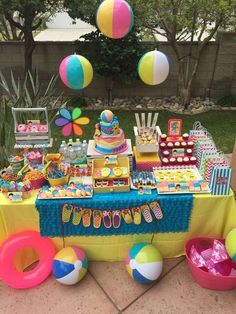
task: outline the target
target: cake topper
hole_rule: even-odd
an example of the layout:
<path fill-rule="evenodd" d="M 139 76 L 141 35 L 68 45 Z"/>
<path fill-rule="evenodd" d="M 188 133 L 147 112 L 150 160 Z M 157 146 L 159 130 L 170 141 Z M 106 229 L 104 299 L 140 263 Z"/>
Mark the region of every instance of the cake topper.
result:
<path fill-rule="evenodd" d="M 80 117 L 82 112 L 80 108 L 73 108 L 72 115 L 67 108 L 63 108 L 59 110 L 60 117 L 55 120 L 55 125 L 62 128 L 61 132 L 63 136 L 69 136 L 73 132 L 75 135 L 80 136 L 84 133 L 83 132 L 82 128 L 78 125 L 87 125 L 90 121 L 88 117 Z"/>

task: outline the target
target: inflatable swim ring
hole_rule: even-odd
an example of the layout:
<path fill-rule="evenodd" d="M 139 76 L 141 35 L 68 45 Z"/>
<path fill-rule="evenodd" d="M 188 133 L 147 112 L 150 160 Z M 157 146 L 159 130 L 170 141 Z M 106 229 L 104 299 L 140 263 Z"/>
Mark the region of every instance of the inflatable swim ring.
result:
<path fill-rule="evenodd" d="M 30 288 L 38 285 L 44 281 L 48 277 L 52 270 L 52 262 L 55 255 L 55 249 L 50 239 L 41 237 L 39 232 L 35 231 L 25 231 L 13 235 L 8 238 L 0 247 L 0 277 L 3 282 L 11 287 L 19 289 Z M 14 258 L 17 252 L 25 247 L 29 247 L 36 250 L 39 256 L 39 262 L 35 268 L 29 271 L 25 272 L 21 271 L 17 271 L 14 266 Z"/>

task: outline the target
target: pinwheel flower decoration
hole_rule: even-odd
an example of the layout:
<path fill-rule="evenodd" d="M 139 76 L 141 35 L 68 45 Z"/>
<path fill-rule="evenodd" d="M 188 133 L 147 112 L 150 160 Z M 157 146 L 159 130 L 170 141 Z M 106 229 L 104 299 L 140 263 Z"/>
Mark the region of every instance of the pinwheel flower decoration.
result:
<path fill-rule="evenodd" d="M 90 122 L 89 118 L 85 117 L 80 117 L 82 112 L 80 108 L 74 108 L 71 114 L 68 109 L 64 108 L 63 108 L 59 110 L 60 117 L 55 120 L 55 122 L 56 126 L 61 127 L 61 132 L 63 136 L 69 136 L 73 132 L 75 135 L 80 136 L 84 133 L 80 125 L 86 125 Z"/>

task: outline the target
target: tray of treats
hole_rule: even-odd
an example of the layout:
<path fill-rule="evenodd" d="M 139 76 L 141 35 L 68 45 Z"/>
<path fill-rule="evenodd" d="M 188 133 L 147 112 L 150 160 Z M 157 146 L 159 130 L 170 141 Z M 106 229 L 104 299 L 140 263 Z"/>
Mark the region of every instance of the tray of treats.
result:
<path fill-rule="evenodd" d="M 70 183 L 69 185 L 65 185 L 51 186 L 53 187 L 46 186 L 42 187 L 38 194 L 38 199 L 63 199 L 88 198 L 92 198 L 93 194 L 93 189 L 92 185 L 84 185 L 71 182 Z"/>
<path fill-rule="evenodd" d="M 133 171 L 131 178 L 131 189 L 137 190 L 139 186 L 149 186 L 151 189 L 155 189 L 156 187 L 155 178 L 153 172 L 147 171 Z"/>
<path fill-rule="evenodd" d="M 208 183 L 202 179 L 202 177 L 198 170 L 196 166 L 188 166 L 184 167 L 158 167 L 153 169 L 154 176 L 156 181 L 156 185 L 158 193 L 163 194 L 173 194 L 178 193 L 176 194 L 187 193 L 210 193 L 211 191 L 209 188 Z"/>
<path fill-rule="evenodd" d="M 153 117 L 152 118 L 152 113 L 148 113 L 147 118 L 145 114 L 146 113 L 140 113 L 142 114 L 135 113 L 135 117 L 137 126 L 134 127 L 135 141 L 136 148 L 139 153 L 152 153 L 157 152 L 159 151 L 159 147 L 158 142 L 159 133 L 161 133 L 160 128 L 156 125 L 158 117 L 158 113 L 155 113 Z"/>

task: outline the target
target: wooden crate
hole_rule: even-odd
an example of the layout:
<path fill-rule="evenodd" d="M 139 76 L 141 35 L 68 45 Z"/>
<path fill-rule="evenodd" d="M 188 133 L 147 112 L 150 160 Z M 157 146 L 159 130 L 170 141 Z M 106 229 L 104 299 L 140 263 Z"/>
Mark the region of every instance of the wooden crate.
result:
<path fill-rule="evenodd" d="M 12 111 L 14 123 L 14 133 L 16 142 L 16 146 L 23 145 L 41 145 L 39 144 L 51 146 L 52 141 L 51 137 L 51 133 L 49 124 L 47 108 L 12 108 Z M 46 123 L 47 129 L 46 131 L 38 132 L 22 132 L 22 133 L 17 131 L 17 128 L 19 124 L 17 118 L 17 114 L 37 113 L 41 113 L 39 112 L 43 112 L 45 116 Z"/>
<path fill-rule="evenodd" d="M 159 127 L 156 125 L 158 117 L 158 113 L 154 113 L 153 119 L 152 117 L 152 113 L 148 113 L 147 118 L 146 120 L 146 116 L 145 113 L 141 113 L 140 117 L 139 114 L 135 112 L 135 117 L 137 126 L 134 127 L 135 140 L 135 144 L 138 152 L 143 153 L 157 153 L 159 150 L 159 136 L 161 135 L 161 131 Z"/>
<path fill-rule="evenodd" d="M 129 158 L 127 157 L 119 157 L 118 155 L 117 160 L 117 164 L 106 164 L 106 157 L 101 158 L 92 160 L 92 172 L 93 184 L 94 192 L 97 193 L 103 193 L 122 192 L 126 192 L 130 190 L 130 175 Z M 99 176 L 96 176 L 96 169 L 100 169 L 104 167 L 108 167 L 111 171 L 111 175 L 107 177 L 103 178 Z M 127 173 L 122 175 L 118 177 L 113 174 L 112 175 L 112 170 L 117 167 L 126 167 L 127 169 Z M 123 180 L 128 184 L 122 185 L 112 185 L 113 180 Z M 100 185 L 102 186 L 97 186 L 98 181 L 100 183 L 104 182 L 105 183 Z"/>

